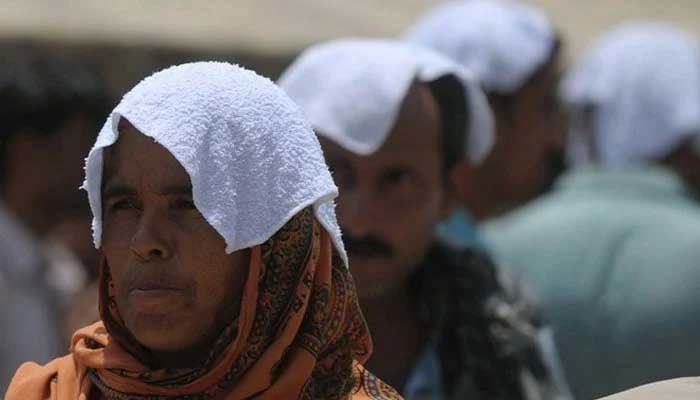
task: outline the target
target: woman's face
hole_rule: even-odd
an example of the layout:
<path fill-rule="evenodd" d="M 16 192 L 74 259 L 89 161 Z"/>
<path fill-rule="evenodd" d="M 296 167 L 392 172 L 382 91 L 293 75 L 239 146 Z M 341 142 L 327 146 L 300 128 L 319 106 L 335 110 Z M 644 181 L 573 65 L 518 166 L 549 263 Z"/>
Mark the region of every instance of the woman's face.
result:
<path fill-rule="evenodd" d="M 103 218 L 104 223 L 101 249 L 111 273 L 116 305 L 127 328 L 141 344 L 156 352 L 181 352 L 207 345 L 216 338 L 219 332 L 237 316 L 249 265 L 249 252 L 245 250 L 226 255 L 224 240 L 195 207 L 192 196 L 192 187 L 189 175 L 169 151 L 126 122 L 120 126 L 120 137 L 114 145 L 105 150 L 105 159 L 102 192 Z"/>

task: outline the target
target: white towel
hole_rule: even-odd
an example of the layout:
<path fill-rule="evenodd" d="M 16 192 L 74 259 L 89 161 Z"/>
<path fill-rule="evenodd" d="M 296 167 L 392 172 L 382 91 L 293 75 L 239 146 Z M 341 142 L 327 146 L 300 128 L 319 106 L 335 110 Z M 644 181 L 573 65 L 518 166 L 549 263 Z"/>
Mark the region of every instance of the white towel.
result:
<path fill-rule="evenodd" d="M 341 256 L 347 261 L 335 216 L 333 199 L 337 196 L 337 191 L 324 160 L 317 138 L 297 107 L 274 83 L 238 66 L 216 62 L 199 62 L 172 67 L 146 78 L 125 95 L 108 119 L 86 161 L 86 179 L 84 185 L 94 217 L 93 226 L 95 246 L 100 247 L 102 221 L 101 200 L 101 186 L 104 148 L 113 144 L 118 138 L 117 126 L 120 118 L 125 118 L 141 132 L 165 147 L 182 165 L 191 178 L 195 206 L 209 223 L 226 241 L 228 253 L 263 243 L 304 207 L 313 205 L 318 220 L 330 234 Z"/>
<path fill-rule="evenodd" d="M 535 8 L 512 0 L 470 0 L 450 2 L 440 6 L 423 17 L 405 33 L 404 39 L 430 47 L 448 56 L 474 72 L 487 91 L 502 94 L 511 94 L 520 89 L 547 60 L 551 53 L 556 37 L 553 27 L 545 15 Z"/>
<path fill-rule="evenodd" d="M 431 50 L 397 40 L 381 39 L 342 39 L 316 45 L 305 50 L 281 76 L 278 83 L 302 109 L 318 134 L 324 135 L 348 150 L 361 155 L 370 154 L 378 150 L 387 138 L 396 121 L 402 104 L 411 86 L 415 81 L 430 82 L 448 75 L 456 76 L 463 83 L 470 122 L 465 135 L 466 156 L 473 162 L 480 162 L 487 156 L 493 146 L 493 118 L 487 100 L 470 72 L 447 58 Z"/>
<path fill-rule="evenodd" d="M 595 152 L 598 163 L 614 166 L 658 160 L 666 156 L 691 135 L 700 135 L 700 42 L 688 34 L 668 25 L 657 23 L 634 22 L 622 25 L 600 39 L 565 78 L 562 85 L 562 97 L 574 110 L 574 123 L 568 148 L 569 157 L 575 165 L 592 162 L 590 155 Z"/>

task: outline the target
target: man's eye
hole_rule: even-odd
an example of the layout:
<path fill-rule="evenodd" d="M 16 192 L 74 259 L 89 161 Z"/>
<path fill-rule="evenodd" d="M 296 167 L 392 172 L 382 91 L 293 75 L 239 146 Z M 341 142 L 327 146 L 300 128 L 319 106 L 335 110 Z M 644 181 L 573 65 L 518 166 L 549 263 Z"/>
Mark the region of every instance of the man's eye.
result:
<path fill-rule="evenodd" d="M 112 210 L 125 210 L 136 209 L 138 208 L 135 200 L 130 198 L 125 198 L 114 202 L 111 207 Z"/>
<path fill-rule="evenodd" d="M 384 179 L 385 183 L 394 185 L 406 183 L 409 181 L 412 175 L 409 170 L 401 169 L 397 169 L 395 170 L 389 171 L 385 174 Z"/>

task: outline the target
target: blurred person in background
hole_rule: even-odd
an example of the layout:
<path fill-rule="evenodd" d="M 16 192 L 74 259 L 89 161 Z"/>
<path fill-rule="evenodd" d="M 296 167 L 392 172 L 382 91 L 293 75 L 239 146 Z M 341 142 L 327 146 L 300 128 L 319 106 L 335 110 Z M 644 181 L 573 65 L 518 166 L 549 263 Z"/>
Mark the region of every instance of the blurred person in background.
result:
<path fill-rule="evenodd" d="M 86 222 L 87 209 L 82 203 L 84 199 L 77 189 L 81 181 L 83 158 L 107 109 L 105 93 L 94 75 L 81 66 L 65 58 L 36 54 L 7 58 L 0 63 L 0 327 L 0 393 L 4 393 L 12 373 L 22 361 L 29 359 L 47 361 L 65 349 L 61 328 L 63 307 L 69 300 L 69 295 L 80 289 L 86 273 L 79 268 L 61 240 L 50 239 L 67 236 L 58 233 L 57 227 L 73 219 Z M 80 225 L 84 235 L 89 234 L 89 225 Z M 69 262 L 60 262 L 57 253 L 64 254 Z"/>
<path fill-rule="evenodd" d="M 591 398 L 659 379 L 700 374 L 700 347 L 696 346 L 700 329 L 700 303 L 697 299 L 700 287 L 700 210 L 697 201 L 700 185 L 700 51 L 697 38 L 662 23 L 627 23 L 604 36 L 567 76 L 562 87 L 563 96 L 572 109 L 572 130 L 568 150 L 574 169 L 560 178 L 551 194 L 484 227 L 484 239 L 499 258 L 513 267 L 540 296 L 547 316 L 557 330 L 557 342 L 573 393 L 580 398 Z"/>
<path fill-rule="evenodd" d="M 494 149 L 483 163 L 466 175 L 467 182 L 464 186 L 463 205 L 448 221 L 439 227 L 440 235 L 458 245 L 479 244 L 472 220 L 493 217 L 521 205 L 548 190 L 554 180 L 564 168 L 565 123 L 557 92 L 561 66 L 561 41 L 547 17 L 535 8 L 511 0 L 471 0 L 450 2 L 437 8 L 423 17 L 405 33 L 404 39 L 430 47 L 446 55 L 474 72 L 486 92 L 496 120 L 496 139 Z"/>
<path fill-rule="evenodd" d="M 334 202 L 337 192 L 316 137 L 294 103 L 269 80 L 239 66 L 218 62 L 199 62 L 170 67 L 143 80 L 126 94 L 108 118 L 85 162 L 85 190 L 93 213 L 94 243 L 100 252 L 99 305 L 101 320 L 74 333 L 69 354 L 42 366 L 32 362 L 23 364 L 10 385 L 6 400 L 143 399 L 258 399 L 399 400 L 400 395 L 362 367 L 373 347 L 360 309 L 334 212 Z"/>
<path fill-rule="evenodd" d="M 401 389 L 406 399 L 562 399 L 564 391 L 552 378 L 552 348 L 544 338 L 536 311 L 518 285 L 509 279 L 482 252 L 455 249 L 438 241 L 434 227 L 454 210 L 465 182 L 463 175 L 487 158 L 493 143 L 492 115 L 477 82 L 459 65 L 431 50 L 396 40 L 368 39 L 347 39 L 318 44 L 304 51 L 280 77 L 279 84 L 299 104 L 319 136 L 324 153 L 339 189 L 338 216 L 362 307 L 374 339 L 376 353 L 367 364 L 393 386 Z"/>

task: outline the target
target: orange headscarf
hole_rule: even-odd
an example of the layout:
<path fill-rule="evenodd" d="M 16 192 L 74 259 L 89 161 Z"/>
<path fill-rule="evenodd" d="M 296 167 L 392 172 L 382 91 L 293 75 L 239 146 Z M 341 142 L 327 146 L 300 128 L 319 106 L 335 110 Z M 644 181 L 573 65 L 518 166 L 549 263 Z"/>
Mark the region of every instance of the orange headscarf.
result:
<path fill-rule="evenodd" d="M 349 272 L 335 251 L 328 235 L 315 219 L 311 208 L 298 214 L 268 241 L 251 249 L 250 269 L 242 300 L 239 317 L 222 332 L 204 362 L 197 369 L 173 370 L 149 368 L 149 352 L 134 340 L 123 324 L 111 295 L 109 269 L 103 261 L 101 268 L 100 309 L 102 321 L 75 332 L 71 345 L 71 354 L 43 366 L 28 362 L 19 369 L 8 390 L 6 400 L 73 399 L 184 399 L 401 399 L 395 391 L 365 370 L 361 365 L 371 354 L 371 340 L 357 301 L 355 289 Z"/>

